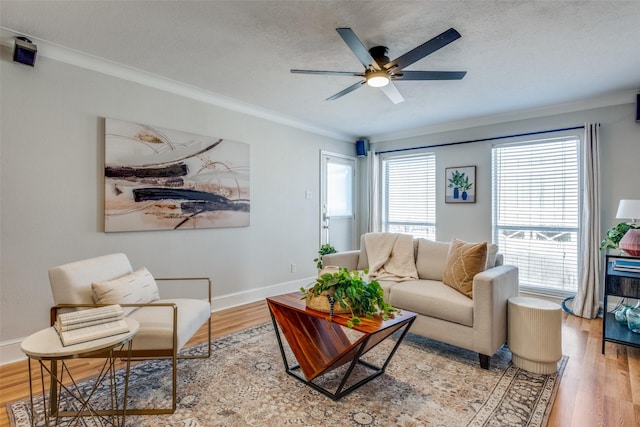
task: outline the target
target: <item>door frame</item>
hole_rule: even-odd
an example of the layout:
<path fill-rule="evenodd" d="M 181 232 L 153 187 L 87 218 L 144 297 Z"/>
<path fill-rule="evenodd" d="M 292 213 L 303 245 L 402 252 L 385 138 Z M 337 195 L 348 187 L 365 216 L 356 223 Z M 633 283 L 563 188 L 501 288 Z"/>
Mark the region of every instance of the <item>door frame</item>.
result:
<path fill-rule="evenodd" d="M 356 248 L 356 237 L 359 227 L 359 210 L 358 183 L 358 164 L 357 157 L 353 156 L 324 150 L 320 150 L 320 186 L 319 209 L 319 236 L 320 238 L 319 247 L 325 242 L 325 232 L 323 224 L 324 207 L 323 206 L 326 199 L 326 194 L 327 190 L 326 185 L 324 161 L 332 158 L 345 160 L 353 163 L 353 177 L 352 200 L 353 211 L 351 243 L 352 248 Z"/>

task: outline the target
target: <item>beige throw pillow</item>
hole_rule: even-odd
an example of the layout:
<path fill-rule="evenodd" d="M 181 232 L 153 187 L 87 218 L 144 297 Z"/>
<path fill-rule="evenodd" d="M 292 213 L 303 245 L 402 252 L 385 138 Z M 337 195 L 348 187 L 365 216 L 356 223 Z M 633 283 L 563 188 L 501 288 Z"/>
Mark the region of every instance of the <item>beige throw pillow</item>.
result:
<path fill-rule="evenodd" d="M 450 245 L 448 256 L 443 275 L 443 283 L 473 299 L 473 280 L 474 276 L 485 269 L 487 254 L 487 242 L 477 243 L 468 243 L 454 238 Z"/>
<path fill-rule="evenodd" d="M 148 270 L 144 267 L 134 272 L 109 281 L 92 283 L 93 297 L 96 304 L 144 304 L 159 300 L 159 291 L 155 280 Z M 137 307 L 123 307 L 126 316 L 137 309 Z"/>

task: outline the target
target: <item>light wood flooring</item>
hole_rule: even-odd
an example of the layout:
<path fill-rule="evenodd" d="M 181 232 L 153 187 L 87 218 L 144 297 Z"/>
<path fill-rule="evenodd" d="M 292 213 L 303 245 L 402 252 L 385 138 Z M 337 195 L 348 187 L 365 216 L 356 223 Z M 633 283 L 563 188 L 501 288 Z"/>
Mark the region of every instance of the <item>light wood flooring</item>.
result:
<path fill-rule="evenodd" d="M 579 427 L 602 426 L 640 426 L 640 349 L 607 343 L 605 356 L 601 354 L 601 344 L 602 324 L 601 319 L 589 320 L 563 314 L 563 354 L 569 356 L 549 422 L 548 426 Z M 214 313 L 212 317 L 212 334 L 214 338 L 229 334 L 270 320 L 266 303 L 262 301 Z M 9 426 L 5 403 L 29 396 L 27 361 L 0 366 L 0 427 Z M 77 379 L 95 375 L 100 361 L 89 359 L 73 360 Z M 206 328 L 203 327 L 188 345 L 206 341 Z"/>

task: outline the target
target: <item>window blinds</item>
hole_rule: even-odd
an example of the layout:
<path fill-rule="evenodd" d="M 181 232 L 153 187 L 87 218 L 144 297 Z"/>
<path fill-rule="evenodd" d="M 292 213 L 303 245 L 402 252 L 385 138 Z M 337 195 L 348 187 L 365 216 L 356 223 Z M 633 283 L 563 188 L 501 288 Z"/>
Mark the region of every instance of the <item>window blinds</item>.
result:
<path fill-rule="evenodd" d="M 383 202 L 382 229 L 385 231 L 406 233 L 419 237 L 435 239 L 435 192 L 435 155 L 430 153 L 416 155 L 391 157 L 383 160 Z"/>
<path fill-rule="evenodd" d="M 577 269 L 579 225 L 579 203 L 580 197 L 578 143 L 578 138 L 557 139 L 495 146 L 492 150 L 492 198 L 494 239 L 505 256 L 505 263 L 517 265 L 520 271 L 521 286 L 550 291 L 554 293 L 561 291 L 572 292 L 577 290 Z"/>

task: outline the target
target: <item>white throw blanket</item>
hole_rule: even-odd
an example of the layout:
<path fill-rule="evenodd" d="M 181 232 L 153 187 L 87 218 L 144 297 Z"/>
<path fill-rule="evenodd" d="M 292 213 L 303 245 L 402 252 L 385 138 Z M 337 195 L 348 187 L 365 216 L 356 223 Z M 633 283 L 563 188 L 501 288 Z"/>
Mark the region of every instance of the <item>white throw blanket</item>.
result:
<path fill-rule="evenodd" d="M 390 233 L 368 233 L 364 235 L 364 244 L 367 255 L 369 270 L 369 278 L 373 280 L 404 281 L 418 278 L 414 256 L 413 237 L 409 235 Z"/>

